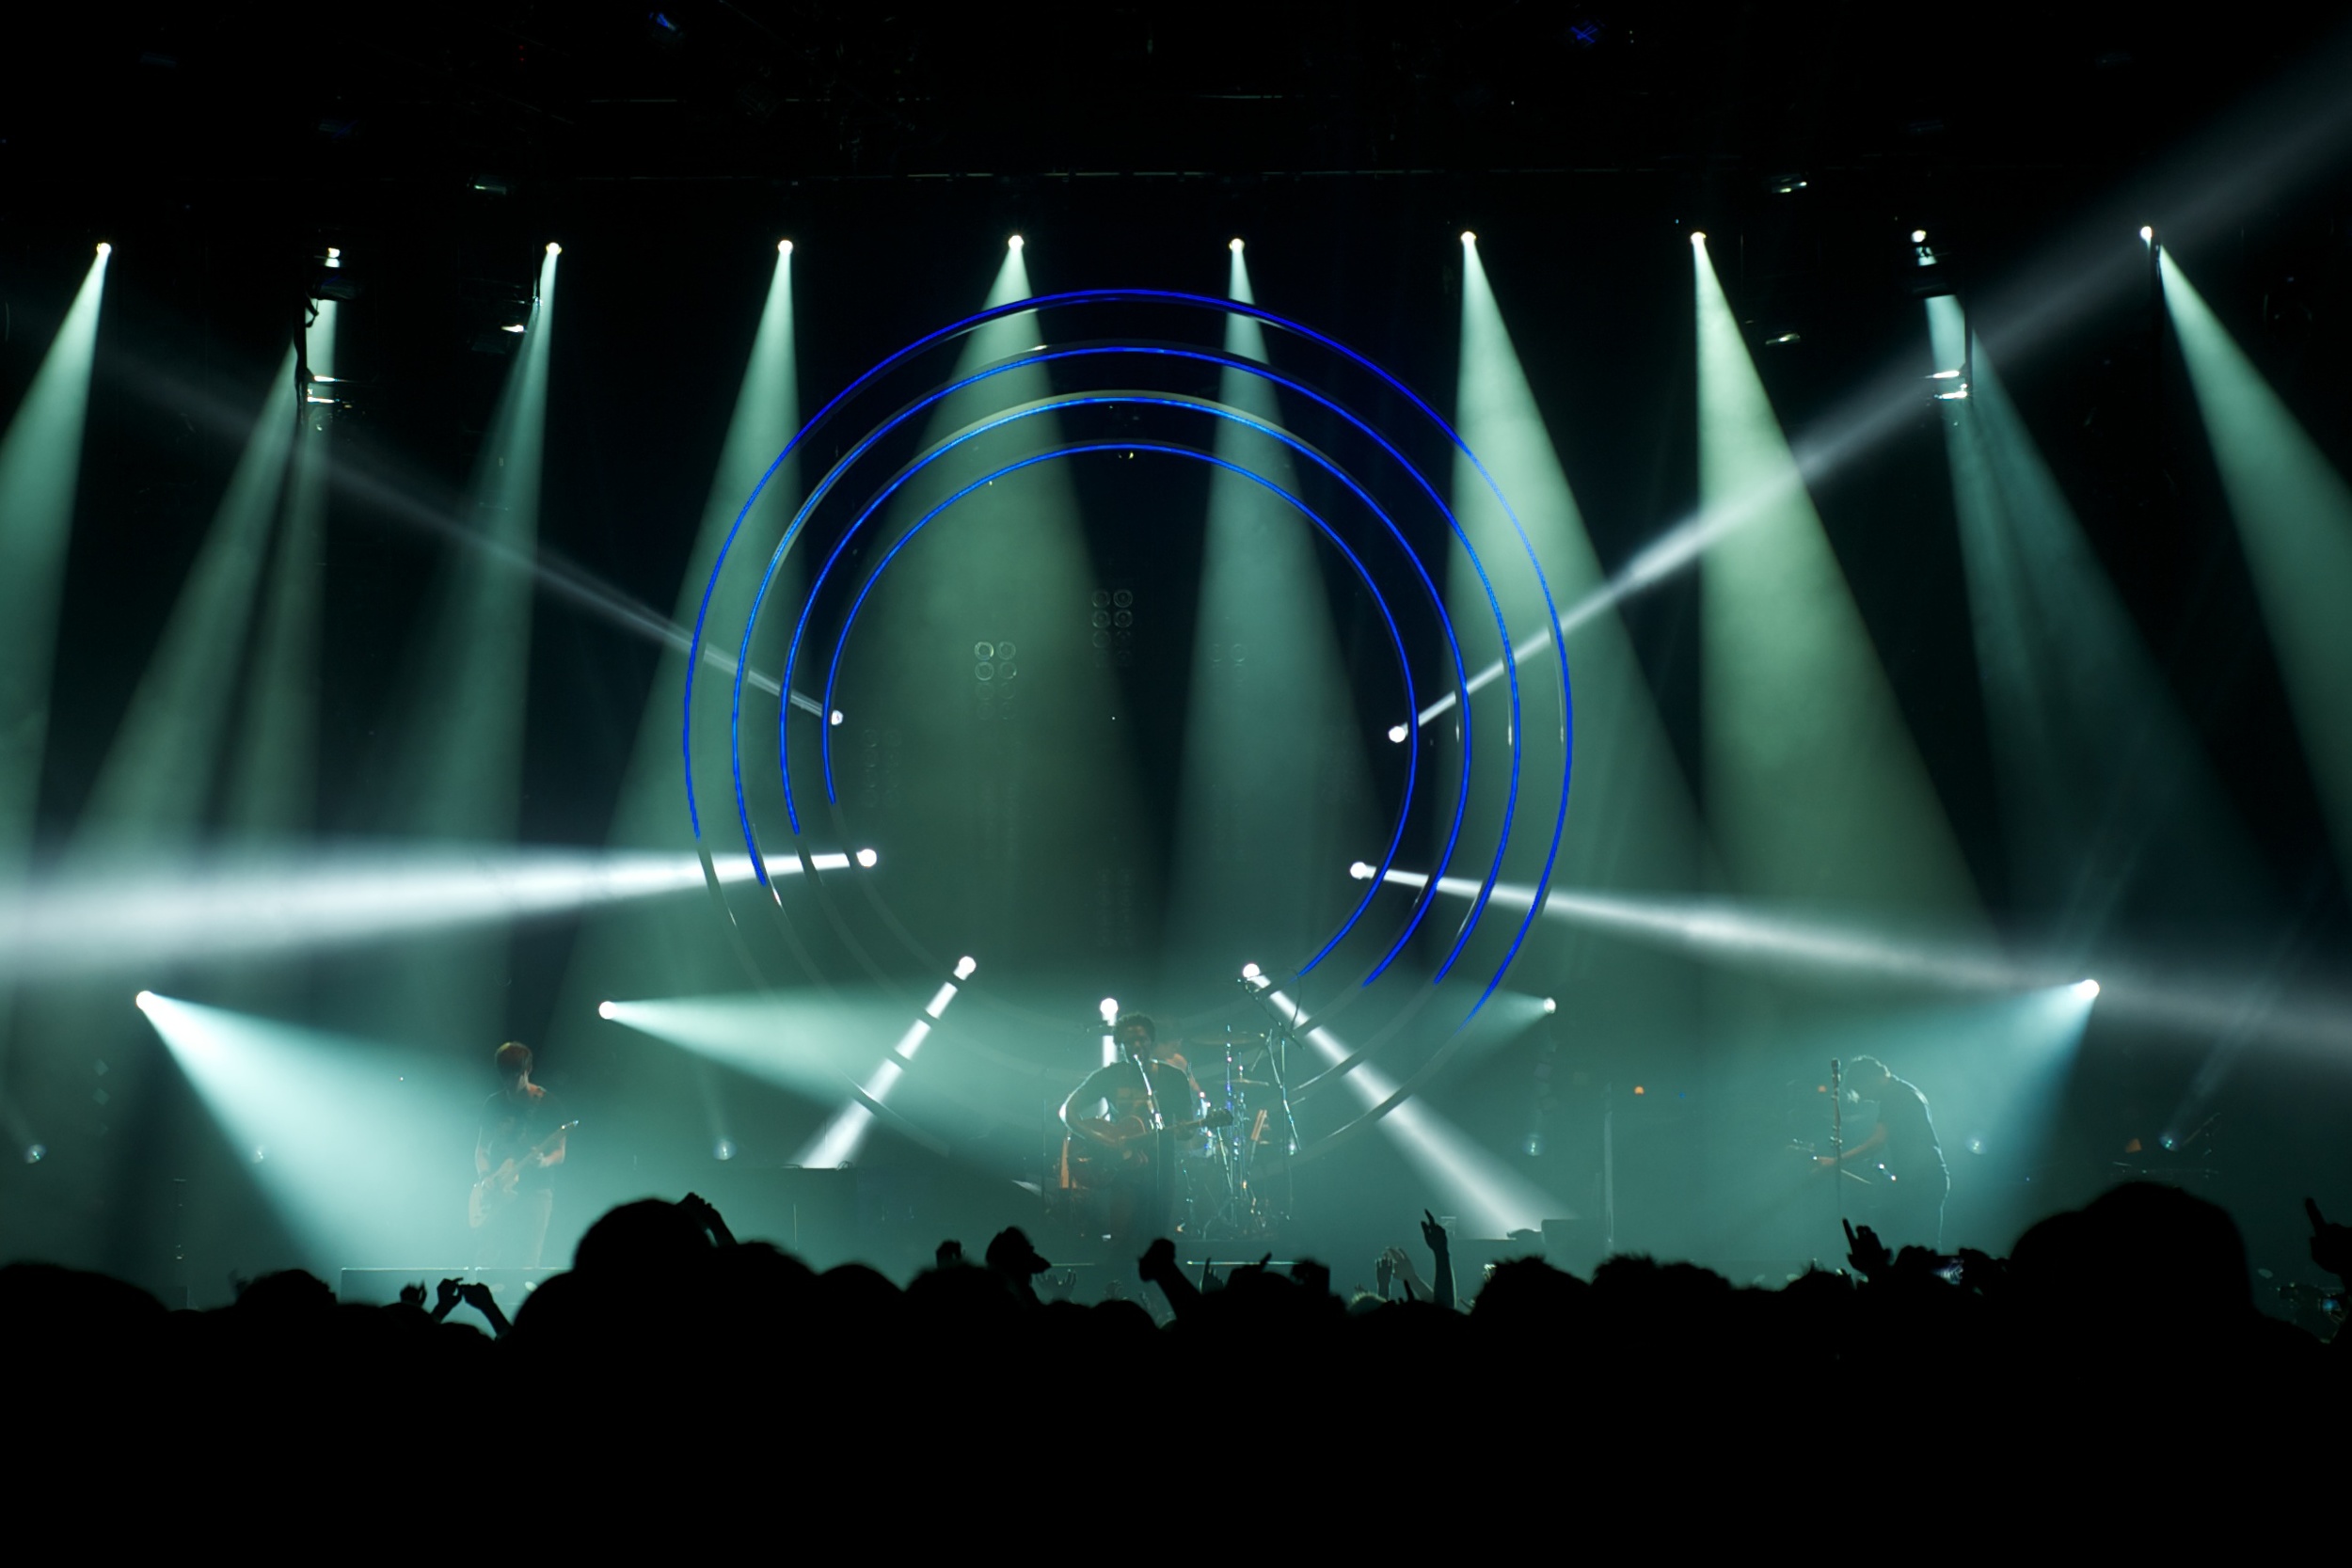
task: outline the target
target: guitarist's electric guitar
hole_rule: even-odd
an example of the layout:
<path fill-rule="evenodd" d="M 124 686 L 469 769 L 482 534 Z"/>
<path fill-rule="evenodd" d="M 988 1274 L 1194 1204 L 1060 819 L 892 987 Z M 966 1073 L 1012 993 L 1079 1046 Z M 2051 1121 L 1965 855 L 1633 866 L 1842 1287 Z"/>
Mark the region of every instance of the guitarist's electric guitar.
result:
<path fill-rule="evenodd" d="M 1073 1136 L 1065 1141 L 1064 1168 L 1089 1167 L 1106 1178 L 1127 1168 L 1147 1164 L 1153 1156 L 1155 1132 L 1140 1116 L 1129 1116 L 1120 1119 L 1084 1118 L 1077 1124 L 1087 1131 L 1087 1136 Z M 1167 1123 L 1165 1130 L 1170 1136 L 1190 1132 L 1220 1129 L 1233 1124 L 1234 1117 L 1229 1110 L 1216 1109 L 1199 1118 Z"/>
<path fill-rule="evenodd" d="M 469 1201 L 469 1223 L 471 1227 L 479 1228 L 485 1225 L 497 1209 L 516 1196 L 520 1178 L 526 1166 L 526 1154 L 509 1157 L 472 1186 Z M 551 1151 L 569 1131 L 580 1124 L 575 1119 L 562 1124 L 528 1151 L 528 1156 L 543 1156 Z"/>

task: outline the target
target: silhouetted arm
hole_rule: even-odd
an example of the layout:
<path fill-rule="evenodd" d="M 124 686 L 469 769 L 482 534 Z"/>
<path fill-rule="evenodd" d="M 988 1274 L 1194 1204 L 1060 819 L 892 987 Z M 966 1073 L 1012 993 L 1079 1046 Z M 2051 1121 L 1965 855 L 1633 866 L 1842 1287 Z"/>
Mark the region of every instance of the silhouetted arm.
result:
<path fill-rule="evenodd" d="M 460 1293 L 466 1304 L 474 1307 L 488 1323 L 495 1338 L 503 1338 L 511 1329 L 511 1323 L 498 1305 L 489 1288 L 478 1282 L 470 1282 L 460 1286 Z"/>
<path fill-rule="evenodd" d="M 1197 1307 L 1201 1294 L 1184 1273 L 1177 1261 L 1173 1243 L 1165 1237 L 1152 1241 L 1138 1261 L 1138 1274 L 1143 1280 L 1158 1286 L 1179 1319 Z"/>
<path fill-rule="evenodd" d="M 1450 1255 L 1450 1241 L 1444 1228 L 1426 1209 L 1422 1229 L 1424 1241 L 1433 1253 L 1433 1298 L 1438 1305 L 1450 1310 L 1455 1307 L 1456 1296 Z"/>

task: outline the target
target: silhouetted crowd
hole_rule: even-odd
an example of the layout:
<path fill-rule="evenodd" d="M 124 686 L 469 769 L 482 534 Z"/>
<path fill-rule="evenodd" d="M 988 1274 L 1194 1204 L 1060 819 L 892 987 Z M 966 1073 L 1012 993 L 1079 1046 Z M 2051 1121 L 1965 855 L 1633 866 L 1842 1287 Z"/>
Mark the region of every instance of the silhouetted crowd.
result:
<path fill-rule="evenodd" d="M 0 1337 L 11 1350 L 14 1386 L 79 1387 L 92 1421 L 164 1410 L 201 1431 L 263 1432 L 313 1462 L 353 1427 L 397 1431 L 403 1411 L 455 1420 L 493 1456 L 597 1435 L 659 1445 L 746 1431 L 796 1444 L 969 1446 L 971 1454 L 1087 1454 L 1101 1443 L 1251 1445 L 1268 1461 L 1301 1441 L 1444 1448 L 1537 1441 L 1550 1451 L 1677 1452 L 1701 1463 L 1731 1442 L 1859 1454 L 1978 1434 L 2038 1452 L 2097 1434 L 2199 1433 L 2199 1443 L 2333 1404 L 2315 1397 L 2352 1352 L 2257 1309 L 2241 1236 L 2223 1210 L 2177 1189 L 2130 1184 L 2031 1228 L 2008 1258 L 1888 1251 L 1858 1230 L 1847 1271 L 1814 1270 L 1777 1289 L 1740 1288 L 1705 1268 L 1618 1256 L 1583 1279 L 1534 1259 L 1499 1263 L 1455 1306 L 1444 1230 L 1427 1223 L 1428 1275 L 1399 1248 L 1379 1260 L 1380 1293 L 1336 1294 L 1322 1266 L 1243 1267 L 1217 1278 L 1186 1275 L 1165 1241 L 1143 1256 L 1128 1297 L 1089 1306 L 1055 1298 L 1051 1267 L 1018 1229 L 1002 1232 L 975 1259 L 952 1243 L 906 1288 L 855 1263 L 818 1272 L 769 1243 L 738 1241 L 702 1198 L 631 1202 L 603 1215 L 580 1241 L 573 1270 L 543 1281 L 508 1323 L 485 1288 L 453 1280 L 385 1307 L 339 1304 L 324 1282 L 299 1272 L 263 1276 L 215 1311 L 167 1311 L 150 1293 L 104 1276 L 31 1263 L 0 1268 Z M 2341 1276 L 2352 1270 L 2352 1231 L 2314 1217 L 2313 1262 Z"/>

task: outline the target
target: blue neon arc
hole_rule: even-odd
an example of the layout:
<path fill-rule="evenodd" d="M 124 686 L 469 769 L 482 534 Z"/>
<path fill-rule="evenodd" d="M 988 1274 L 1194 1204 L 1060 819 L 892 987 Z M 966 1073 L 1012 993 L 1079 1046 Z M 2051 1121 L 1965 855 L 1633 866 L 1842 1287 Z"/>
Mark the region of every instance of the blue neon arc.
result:
<path fill-rule="evenodd" d="M 1559 625 L 1556 601 L 1521 520 L 1483 462 L 1434 407 L 1393 374 L 1345 344 L 1254 304 L 1168 291 L 1100 290 L 1035 296 L 981 311 L 919 338 L 872 366 L 833 397 L 788 442 L 754 488 L 723 543 L 700 604 L 686 668 L 685 714 L 681 741 L 691 828 L 700 840 L 699 809 L 694 800 L 691 743 L 692 696 L 711 601 L 736 538 L 766 486 L 782 466 L 836 410 L 885 374 L 922 352 L 1009 314 L 1095 303 L 1160 303 L 1225 315 L 1243 315 L 1322 346 L 1374 375 L 1427 419 L 1470 464 L 1508 517 L 1538 582 L 1550 626 Z M 1573 695 L 1561 638 L 1550 638 L 1562 692 L 1564 760 L 1555 820 L 1534 899 L 1506 953 L 1466 1018 L 1483 1009 L 1525 942 L 1556 869 L 1573 773 Z M 1503 654 L 1513 709 L 1513 766 L 1502 836 L 1506 844 L 1518 793 L 1521 717 L 1516 657 L 1506 631 Z M 1500 852 L 1447 958 L 1434 978 L 1440 979 L 1454 961 L 1490 899 L 1500 870 Z M 1425 476 L 1375 431 L 1347 416 L 1395 457 L 1442 509 L 1458 538 L 1462 531 Z M 1492 604 L 1496 595 L 1473 550 L 1470 556 Z M 804 508 L 779 548 L 779 557 L 807 513 Z M 1295 386 L 1251 364 L 1245 367 L 1273 381 Z M 1298 388 L 1327 407 L 1338 406 L 1306 388 Z M 1194 355 L 1202 359 L 1224 362 L 1224 356 Z M 741 806 L 739 749 L 737 794 Z"/>
<path fill-rule="evenodd" d="M 1393 520 L 1355 479 L 1317 450 L 1278 427 L 1223 404 L 1175 394 L 1120 393 L 1070 394 L 1041 401 L 995 417 L 961 433 L 904 467 L 881 489 L 842 533 L 808 588 L 790 641 L 783 686 L 790 690 L 807 622 L 818 594 L 845 549 L 891 496 L 920 472 L 956 448 L 1004 425 L 1069 406 L 1142 404 L 1200 411 L 1255 430 L 1283 444 L 1323 469 L 1348 489 L 1382 523 L 1417 574 L 1443 629 L 1453 659 L 1457 691 L 1467 679 L 1460 649 L 1443 597 Z M 730 736 L 737 758 L 740 755 L 740 706 L 744 683 L 742 672 L 750 667 L 750 639 L 789 543 L 788 535 L 772 556 L 748 616 L 737 671 L 730 714 Z M 1428 887 L 1414 898 L 1408 919 L 1387 951 L 1360 983 L 1370 985 L 1393 963 L 1434 906 Z M 1465 710 L 1462 768 L 1455 809 L 1439 863 L 1448 865 L 1457 846 L 1469 793 L 1470 721 Z M 788 818 L 796 835 L 800 825 L 784 726 L 791 711 L 788 704 L 779 712 L 778 758 Z M 1355 556 L 1316 515 L 1275 486 L 1267 485 L 1315 522 L 1352 561 L 1394 629 L 1393 613 Z M 749 852 L 758 854 L 739 762 L 734 769 L 739 818 Z M 1412 780 L 1417 777 L 1417 756 L 1408 758 L 1408 789 L 1381 871 L 1391 865 L 1410 807 Z M 1369 898 L 1298 974 L 1310 972 L 1353 928 Z M 834 799 L 830 765 L 830 725 L 820 729 L 829 800 Z M 823 483 L 828 485 L 858 453 L 845 454 Z M 1490 605 L 1506 643 L 1509 634 L 1490 593 Z M 818 712 L 830 714 L 833 673 L 828 674 L 827 696 Z M 920 411 L 924 404 L 918 403 L 899 414 L 901 420 Z M 1233 469 L 1260 484 L 1266 482 L 1246 469 Z M 1497 846 L 1496 872 L 1506 840 Z M 952 387 L 933 395 L 950 395 Z M 1518 741 L 1513 741 L 1516 766 Z M 895 546 L 885 562 L 898 552 Z"/>
<path fill-rule="evenodd" d="M 1503 823 L 1485 884 L 1490 888 L 1498 879 L 1508 847 L 1521 758 L 1514 642 L 1486 568 L 1446 503 L 1410 460 L 1355 414 L 1311 388 L 1232 356 L 1166 346 L 1116 345 L 1033 351 L 952 382 L 900 408 L 842 455 L 814 487 L 778 541 L 746 619 L 730 701 L 729 724 L 732 779 L 739 824 L 756 870 L 760 863 L 741 773 L 741 701 L 753 634 L 782 563 L 810 515 L 864 454 L 890 432 L 959 390 L 1011 370 L 1057 359 L 1126 354 L 1190 358 L 1241 371 L 1299 392 L 1338 415 L 1382 448 L 1416 482 L 1443 516 L 1478 573 L 1511 671 L 1513 759 Z M 1170 394 L 1073 394 L 1036 403 L 981 423 L 955 436 L 892 478 L 837 540 L 805 596 L 788 649 L 783 687 L 790 690 L 807 617 L 841 552 L 891 494 L 947 451 L 1018 419 L 1060 407 L 1125 401 L 1197 409 L 1246 425 L 1287 446 L 1345 485 L 1382 523 L 1422 581 L 1454 656 L 1456 691 L 1465 690 L 1467 675 L 1449 610 L 1429 574 L 1396 525 L 1354 478 L 1320 451 L 1279 427 L 1219 403 Z M 1436 906 L 1426 887 L 1414 899 L 1397 937 L 1359 984 L 1370 985 L 1393 965 Z M 1451 865 L 1468 800 L 1472 731 L 1470 705 L 1462 702 L 1463 760 L 1455 811 L 1439 864 Z M 781 724 L 777 753 L 789 826 L 796 835 L 802 830 Z M 1461 924 L 1436 978 L 1443 979 L 1475 927 L 1476 906 Z M 1326 954 L 1356 923 L 1354 916 L 1322 953 Z M 829 715 L 830 701 L 817 711 Z"/>
<path fill-rule="evenodd" d="M 1345 556 L 1379 607 L 1391 636 L 1409 710 L 1415 689 L 1400 629 L 1389 606 L 1361 561 L 1321 515 L 1285 490 L 1243 467 L 1194 449 L 1168 443 L 1128 439 L 1071 444 L 1013 461 L 967 484 L 931 508 L 893 544 L 862 585 L 838 633 L 827 673 L 824 705 L 830 712 L 848 639 L 864 604 L 898 553 L 925 527 L 965 498 L 1003 477 L 1041 463 L 1102 451 L 1147 451 L 1200 461 L 1255 483 L 1305 516 Z M 1405 794 L 1382 863 L 1383 871 L 1394 862 L 1407 824 L 1417 771 L 1417 747 L 1407 751 L 1407 780 Z M 1309 973 L 1349 934 L 1370 905 L 1375 888 L 1367 891 L 1343 925 L 1296 973 Z M 836 799 L 831 763 L 831 725 L 820 728 L 822 768 L 829 803 Z M 779 742 L 788 712 L 788 705 L 779 716 Z M 1455 828 L 1458 832 L 1460 813 L 1457 805 Z"/>

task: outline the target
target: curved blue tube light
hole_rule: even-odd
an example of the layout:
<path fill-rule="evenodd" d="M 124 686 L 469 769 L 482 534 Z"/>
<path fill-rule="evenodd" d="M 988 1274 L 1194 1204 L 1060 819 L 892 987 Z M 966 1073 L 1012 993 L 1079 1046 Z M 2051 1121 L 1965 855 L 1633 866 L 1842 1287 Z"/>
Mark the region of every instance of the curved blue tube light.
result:
<path fill-rule="evenodd" d="M 1458 690 L 1468 680 L 1459 643 L 1442 596 L 1418 556 L 1406 543 L 1395 522 L 1361 485 L 1327 455 L 1277 426 L 1241 411 L 1201 400 L 1168 394 L 1120 392 L 1116 393 L 1074 393 L 1038 402 L 987 420 L 945 442 L 901 470 L 875 494 L 835 542 L 823 565 L 808 586 L 788 650 L 784 685 L 788 691 L 806 625 L 818 593 L 846 548 L 875 513 L 906 483 L 952 450 L 989 432 L 1025 419 L 1068 407 L 1121 404 L 1141 404 L 1207 413 L 1257 431 L 1279 441 L 1319 467 L 1349 490 L 1386 528 L 1420 578 L 1446 637 L 1453 659 Z M 750 663 L 749 641 L 789 542 L 782 540 L 768 567 L 748 617 L 737 668 L 730 721 L 739 821 L 755 868 L 762 863 L 750 818 L 740 766 L 740 706 L 745 673 Z M 1434 905 L 1435 879 L 1415 896 L 1409 918 L 1390 947 L 1361 983 L 1369 985 L 1391 965 Z M 1467 740 L 1470 734 L 1470 715 L 1465 710 L 1463 756 L 1454 814 L 1438 864 L 1449 865 L 1458 841 L 1467 804 L 1470 754 Z M 783 728 L 792 710 L 787 701 L 779 713 L 778 755 L 788 817 L 795 833 L 801 831 Z M 1407 797 L 1400 811 L 1399 829 L 1375 879 L 1376 893 L 1401 844 L 1402 822 L 1410 806 L 1410 784 Z M 829 800 L 833 798 L 830 766 L 830 728 L 822 728 Z M 1490 604 L 1507 647 L 1509 633 L 1490 592 Z M 845 455 L 826 479 L 831 483 L 842 465 L 854 461 L 855 452 Z M 1328 944 L 1299 974 L 1305 974 L 1329 951 Z M 1373 591 L 1393 626 L 1393 618 L 1375 587 Z M 902 412 L 901 418 L 910 417 L 924 404 L 918 404 Z M 1489 871 L 1498 870 L 1503 844 L 1498 844 L 1496 866 Z M 1518 743 L 1515 733 L 1513 741 L 1515 767 Z M 1324 520 L 1309 512 L 1320 528 Z M 832 710 L 829 696 L 823 709 Z M 1411 764 L 1417 776 L 1417 758 Z M 953 388 L 934 395 L 946 395 Z"/>
<path fill-rule="evenodd" d="M 857 616 L 884 572 L 916 533 L 958 502 L 999 478 L 1041 463 L 1099 451 L 1151 451 L 1200 461 L 1251 481 L 1283 500 L 1310 521 L 1344 555 L 1380 609 L 1391 634 L 1410 711 L 1416 712 L 1413 678 L 1400 630 L 1389 605 L 1361 561 L 1324 518 L 1296 497 L 1241 465 L 1174 443 L 1129 439 L 1069 444 L 1011 462 L 963 486 L 932 507 L 892 545 L 862 585 L 837 635 L 825 683 L 824 707 L 830 711 L 846 645 Z M 1348 935 L 1369 907 L 1398 850 L 1407 824 L 1417 771 L 1417 747 L 1408 750 L 1406 788 L 1381 866 L 1381 872 L 1343 923 L 1296 973 L 1309 973 Z M 830 752 L 831 725 L 821 730 L 823 767 L 829 802 L 835 799 Z"/>
<path fill-rule="evenodd" d="M 837 409 L 887 372 L 931 347 L 1009 314 L 1094 303 L 1157 303 L 1248 317 L 1320 345 L 1374 375 L 1434 423 L 1473 467 L 1508 517 L 1534 573 L 1545 603 L 1564 703 L 1564 744 L 1566 758 L 1573 758 L 1573 694 L 1558 628 L 1557 604 L 1522 521 L 1485 465 L 1447 420 L 1400 378 L 1341 341 L 1254 304 L 1169 291 L 1145 290 L 1094 290 L 1037 296 L 991 308 L 927 334 L 876 363 L 834 395 L 792 438 L 760 477 L 723 543 L 700 605 L 688 657 L 681 748 L 688 787 L 690 821 L 697 840 L 701 835 L 698 807 L 693 799 L 691 741 L 692 691 L 712 598 L 728 554 L 749 513 L 782 465 Z M 1572 766 L 1564 765 L 1554 825 L 1534 897 L 1507 952 L 1467 1017 L 1481 1010 L 1523 946 L 1555 872 L 1572 781 Z M 1513 708 L 1514 764 L 1501 837 L 1506 845 L 1518 789 L 1518 738 L 1522 726 L 1516 655 L 1506 627 L 1503 653 Z M 1500 855 L 1436 978 L 1441 979 L 1454 963 L 1489 901 L 1500 869 Z M 1435 488 L 1409 463 L 1406 466 L 1436 500 Z M 1482 563 L 1477 569 L 1491 601 L 1495 598 Z M 1459 536 L 1460 529 L 1448 508 L 1446 515 Z"/>

